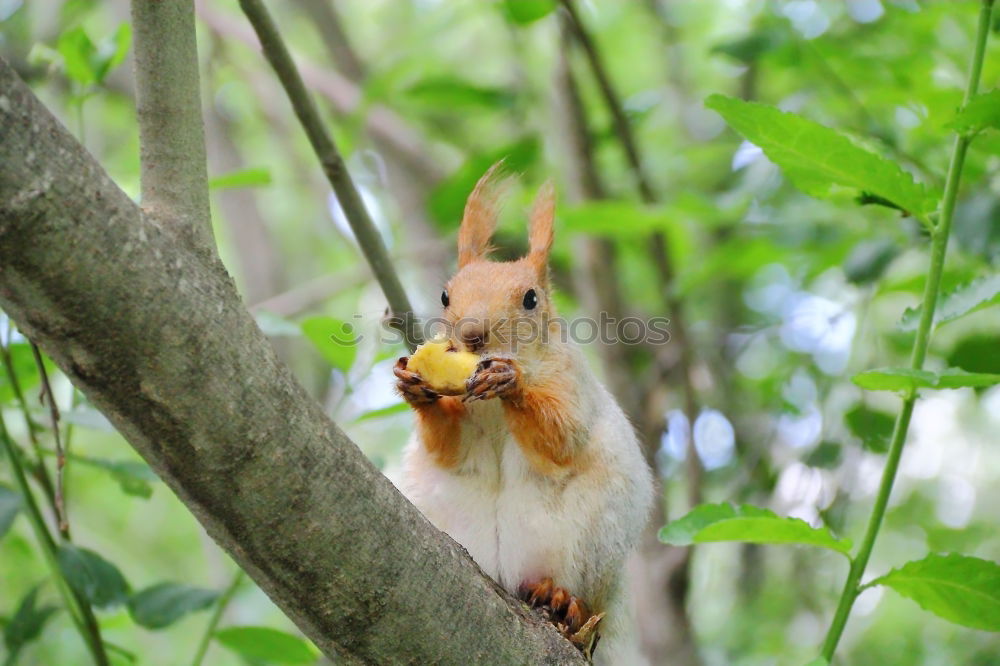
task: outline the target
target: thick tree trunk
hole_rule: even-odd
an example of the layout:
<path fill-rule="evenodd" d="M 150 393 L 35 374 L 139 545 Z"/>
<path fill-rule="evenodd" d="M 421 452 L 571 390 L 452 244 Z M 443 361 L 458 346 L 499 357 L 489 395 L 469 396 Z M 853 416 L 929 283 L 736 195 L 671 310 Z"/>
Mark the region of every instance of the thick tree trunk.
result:
<path fill-rule="evenodd" d="M 245 309 L 222 263 L 186 242 L 184 228 L 158 216 L 145 216 L 57 122 L 4 61 L 0 64 L 0 306 L 38 343 L 143 456 L 213 536 L 326 654 L 340 663 L 497 664 L 584 663 L 573 647 L 484 576 L 458 545 L 433 528 L 364 457 L 283 367 Z"/>

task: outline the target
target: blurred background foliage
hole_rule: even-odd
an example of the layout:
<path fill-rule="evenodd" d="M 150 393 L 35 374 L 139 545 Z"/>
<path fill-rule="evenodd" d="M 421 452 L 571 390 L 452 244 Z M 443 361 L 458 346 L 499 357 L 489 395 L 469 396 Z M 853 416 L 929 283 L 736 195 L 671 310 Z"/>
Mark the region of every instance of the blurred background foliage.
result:
<path fill-rule="evenodd" d="M 441 285 L 454 267 L 454 238 L 465 197 L 480 174 L 501 156 L 519 174 L 496 239 L 502 257 L 525 250 L 524 212 L 538 185 L 551 178 L 561 195 L 553 263 L 561 315 L 593 316 L 586 286 L 615 285 L 623 313 L 673 317 L 664 305 L 662 276 L 648 251 L 651 233 L 666 235 L 675 276 L 669 296 L 683 307 L 699 415 L 690 429 L 676 370 L 677 345 L 635 350 L 613 368 L 596 344 L 588 348 L 596 367 L 634 379 L 653 418 L 667 517 L 684 515 L 693 489 L 685 459 L 690 431 L 703 468 L 697 491 L 707 500 L 751 501 L 859 540 L 875 491 L 899 398 L 860 391 L 848 378 L 867 367 L 904 365 L 914 333 L 899 324 L 904 310 L 920 301 L 929 243 L 919 224 L 887 208 L 813 199 L 793 188 L 756 147 L 740 140 L 702 100 L 715 91 L 772 104 L 842 130 L 935 187 L 941 187 L 952 142 L 946 127 L 960 101 L 978 3 L 910 0 L 770 1 L 589 0 L 577 6 L 623 101 L 658 203 L 643 203 L 595 81 L 548 0 L 301 0 L 271 4 L 421 314 L 434 314 Z M 198 38 L 216 234 L 221 254 L 260 324 L 304 384 L 375 463 L 393 477 L 413 419 L 391 390 L 391 366 L 404 347 L 379 336 L 384 303 L 308 145 L 234 0 L 199 2 Z M 252 582 L 239 582 L 235 567 L 99 413 L 50 367 L 68 458 L 64 489 L 75 542 L 117 566 L 123 577 L 121 594 L 96 611 L 114 663 L 190 663 L 226 588 L 232 593 L 204 663 L 311 663 L 317 654 Z M 872 577 L 924 553 L 956 550 L 1000 561 L 996 506 L 1000 505 L 1000 389 L 936 391 L 918 402 L 892 504 L 869 570 Z M 0 51 L 130 196 L 138 197 L 139 151 L 131 74 L 127 1 L 1 0 Z M 824 551 L 723 544 L 696 548 L 686 603 L 704 664 L 802 664 L 816 655 L 846 571 L 841 560 Z M 4 460 L 0 467 L 0 611 L 9 650 L 25 664 L 86 664 L 86 651 L 58 600 Z M 1000 638 L 938 620 L 892 592 L 876 587 L 860 596 L 839 654 L 845 664 L 1000 664 Z M 943 289 L 995 272 L 1000 256 L 1000 134 L 979 137 L 968 158 Z M 10 372 L 0 375 L 0 403 L 10 436 L 28 452 L 34 439 L 51 467 L 52 433 L 30 347 L 4 317 L 0 329 Z M 987 308 L 938 329 L 927 367 L 1000 373 L 1000 310 Z M 567 67 L 577 87 L 604 196 L 600 202 L 581 183 L 565 84 Z M 152 617 L 148 587 L 178 582 L 167 617 Z M 604 239 L 616 259 L 587 274 L 586 242 Z M 982 89 L 993 89 L 1000 77 L 1000 39 L 988 47 Z M 363 338 L 357 346 L 337 345 L 329 336 L 346 322 Z"/>

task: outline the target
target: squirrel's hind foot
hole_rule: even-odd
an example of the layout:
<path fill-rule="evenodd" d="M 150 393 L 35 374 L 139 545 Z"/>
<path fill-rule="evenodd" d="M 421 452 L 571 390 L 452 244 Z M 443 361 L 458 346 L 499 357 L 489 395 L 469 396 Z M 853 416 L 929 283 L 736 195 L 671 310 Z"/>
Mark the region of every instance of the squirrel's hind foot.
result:
<path fill-rule="evenodd" d="M 520 589 L 519 597 L 556 627 L 557 631 L 577 647 L 587 658 L 591 657 L 599 639 L 598 626 L 605 613 L 594 614 L 590 612 L 584 602 L 571 594 L 564 588 L 556 586 L 551 578 L 543 578 L 539 582 L 523 584 Z"/>

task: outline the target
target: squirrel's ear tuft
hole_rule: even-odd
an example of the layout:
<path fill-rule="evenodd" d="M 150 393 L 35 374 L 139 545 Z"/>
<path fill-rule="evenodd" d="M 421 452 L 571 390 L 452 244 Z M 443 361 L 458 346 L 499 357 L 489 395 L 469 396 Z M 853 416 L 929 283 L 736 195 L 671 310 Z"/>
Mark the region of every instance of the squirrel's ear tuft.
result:
<path fill-rule="evenodd" d="M 467 200 L 458 236 L 458 267 L 460 268 L 473 261 L 485 257 L 491 249 L 489 243 L 497 222 L 500 207 L 499 203 L 504 190 L 502 186 L 506 179 L 506 175 L 503 169 L 503 159 L 489 168 L 477 183 Z"/>
<path fill-rule="evenodd" d="M 535 199 L 530 216 L 528 259 L 543 277 L 547 274 L 548 259 L 553 241 L 553 231 L 556 196 L 554 185 L 549 181 L 543 185 Z"/>

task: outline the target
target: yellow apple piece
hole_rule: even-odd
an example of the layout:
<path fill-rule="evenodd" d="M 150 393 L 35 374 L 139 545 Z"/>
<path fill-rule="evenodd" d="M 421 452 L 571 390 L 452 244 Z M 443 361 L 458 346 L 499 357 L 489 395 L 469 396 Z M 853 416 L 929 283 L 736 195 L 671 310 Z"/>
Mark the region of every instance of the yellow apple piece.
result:
<path fill-rule="evenodd" d="M 464 393 L 466 380 L 471 376 L 481 359 L 471 352 L 451 350 L 451 345 L 447 338 L 438 337 L 422 345 L 412 354 L 407 363 L 407 369 L 420 375 L 433 390 L 446 395 L 460 395 Z"/>

